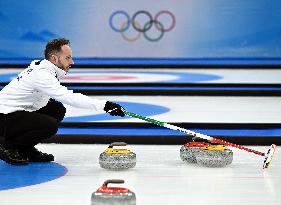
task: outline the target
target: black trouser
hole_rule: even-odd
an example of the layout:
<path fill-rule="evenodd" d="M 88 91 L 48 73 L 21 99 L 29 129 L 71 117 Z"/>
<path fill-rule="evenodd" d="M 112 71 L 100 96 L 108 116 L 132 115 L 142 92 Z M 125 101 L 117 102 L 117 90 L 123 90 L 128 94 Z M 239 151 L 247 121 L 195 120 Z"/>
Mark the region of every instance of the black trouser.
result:
<path fill-rule="evenodd" d="M 62 103 L 56 101 L 51 99 L 46 106 L 37 111 L 32 112 L 24 111 L 17 111 L 12 113 L 6 114 L 1 114 L 0 119 L 0 127 L 1 125 L 0 133 L 4 138 L 4 146 L 8 148 L 26 148 L 31 147 L 37 144 L 43 140 L 51 137 L 56 134 L 58 129 L 58 125 L 63 119 L 65 115 L 66 110 Z"/>

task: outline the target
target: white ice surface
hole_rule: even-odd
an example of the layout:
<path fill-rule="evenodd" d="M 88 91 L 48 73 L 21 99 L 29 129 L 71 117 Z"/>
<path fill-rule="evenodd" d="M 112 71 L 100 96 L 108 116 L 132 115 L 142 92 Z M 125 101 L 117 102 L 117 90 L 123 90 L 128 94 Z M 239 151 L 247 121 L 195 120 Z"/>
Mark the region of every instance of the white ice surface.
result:
<path fill-rule="evenodd" d="M 220 79 L 205 81 L 198 81 L 198 83 L 229 83 L 258 84 L 280 84 L 281 80 L 281 69 L 272 69 L 268 68 L 264 69 L 256 69 L 252 68 L 248 69 L 246 68 L 224 69 L 216 69 L 218 68 L 210 69 L 199 68 L 191 69 L 193 68 L 183 69 L 177 69 L 173 68 L 169 69 L 150 69 L 152 70 L 144 69 L 125 69 L 121 68 L 117 69 L 108 69 L 94 69 L 94 70 L 98 72 L 104 76 L 113 74 L 116 75 L 120 70 L 119 74 L 124 75 L 123 71 L 127 72 L 131 72 L 134 76 L 140 78 L 138 79 L 135 78 L 131 79 L 119 80 L 117 81 L 121 83 L 140 82 L 156 82 L 160 80 L 163 82 L 175 79 L 177 74 L 180 73 L 203 74 L 204 75 L 216 75 L 221 77 Z M 22 71 L 24 69 L 1 69 L 0 74 L 14 73 L 16 74 Z M 106 83 L 104 82 L 112 83 L 112 79 L 106 80 L 106 77 L 95 78 L 95 83 Z M 84 69 L 78 68 L 80 69 L 71 68 L 70 73 L 79 71 L 86 72 L 84 71 L 94 72 L 93 69 Z M 136 75 L 137 72 L 146 72 L 146 74 L 150 74 L 149 80 L 145 74 L 140 74 Z M 71 81 L 67 80 L 62 80 L 65 82 L 69 82 L 76 83 L 80 80 L 75 80 Z M 155 72 L 162 72 L 162 74 L 157 75 L 151 74 Z M 163 74 L 163 72 L 169 72 L 169 74 Z M 112 73 L 113 70 L 116 73 Z M 82 79 L 80 82 L 84 82 Z"/>
<path fill-rule="evenodd" d="M 270 168 L 265 171 L 262 170 L 263 158 L 257 155 L 233 148 L 234 155 L 234 159 L 232 164 L 224 168 L 208 168 L 195 165 L 186 164 L 180 160 L 179 153 L 181 145 L 129 145 L 128 148 L 137 154 L 137 164 L 135 168 L 124 171 L 110 171 L 100 168 L 98 161 L 99 155 L 108 145 L 70 145 L 48 144 L 42 144 L 37 147 L 43 151 L 54 153 L 56 162 L 64 166 L 68 169 L 68 173 L 64 176 L 56 180 L 32 186 L 8 190 L 4 191 L 0 191 L 0 205 L 91 205 L 91 195 L 106 179 L 124 179 L 126 183 L 121 186 L 131 189 L 136 195 L 138 205 L 148 205 L 152 204 L 171 205 L 193 204 L 202 205 L 280 205 L 281 201 L 281 173 L 280 154 L 278 148 Z M 267 151 L 268 147 L 258 146 L 260 147 L 250 147 L 263 152 Z"/>
<path fill-rule="evenodd" d="M 113 101 L 123 102 L 139 103 L 150 104 L 158 106 L 163 106 L 170 109 L 168 112 L 162 114 L 156 115 L 156 111 L 152 109 L 149 109 L 150 117 L 165 122 L 184 122 L 207 123 L 281 123 L 281 97 L 259 97 L 215 96 L 92 96 L 92 98 L 109 100 Z M 67 110 L 66 117 L 94 115 L 102 113 L 94 110 L 86 109 L 80 109 L 69 106 L 66 106 Z M 132 118 L 124 119 L 111 120 L 109 121 L 128 122 L 142 122 L 141 120 Z M 136 109 L 126 111 L 135 112 L 141 114 L 136 107 Z"/>

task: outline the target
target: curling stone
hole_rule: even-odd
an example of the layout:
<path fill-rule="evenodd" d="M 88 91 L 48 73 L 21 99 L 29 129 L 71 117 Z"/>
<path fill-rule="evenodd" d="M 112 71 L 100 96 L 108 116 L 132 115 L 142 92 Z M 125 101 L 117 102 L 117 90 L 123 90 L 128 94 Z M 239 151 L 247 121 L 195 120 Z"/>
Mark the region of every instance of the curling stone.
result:
<path fill-rule="evenodd" d="M 131 168 L 135 167 L 136 163 L 136 154 L 133 152 L 127 149 L 116 149 L 112 147 L 115 146 L 124 146 L 128 145 L 124 142 L 115 142 L 111 144 L 110 144 L 108 148 L 103 152 L 100 155 L 99 159 L 99 163 L 102 168 L 113 170 L 122 170 Z"/>
<path fill-rule="evenodd" d="M 116 179 L 112 179 L 104 182 L 102 186 L 95 192 L 92 194 L 91 199 L 91 205 L 136 205 L 136 198 L 135 193 L 126 188 L 116 187 L 108 187 L 108 184 L 111 183 L 115 184 L 118 183 L 124 183 L 124 180 Z"/>
<path fill-rule="evenodd" d="M 196 156 L 196 160 L 199 165 L 209 167 L 224 167 L 232 163 L 233 159 L 233 154 L 232 150 L 228 149 L 228 147 L 224 145 L 211 145 L 203 147 L 199 148 L 201 149 Z"/>
<path fill-rule="evenodd" d="M 199 148 L 208 146 L 211 144 L 203 142 L 197 142 L 193 141 L 183 145 L 180 150 L 180 157 L 182 161 L 189 163 L 196 163 L 196 155 L 202 150 Z"/>

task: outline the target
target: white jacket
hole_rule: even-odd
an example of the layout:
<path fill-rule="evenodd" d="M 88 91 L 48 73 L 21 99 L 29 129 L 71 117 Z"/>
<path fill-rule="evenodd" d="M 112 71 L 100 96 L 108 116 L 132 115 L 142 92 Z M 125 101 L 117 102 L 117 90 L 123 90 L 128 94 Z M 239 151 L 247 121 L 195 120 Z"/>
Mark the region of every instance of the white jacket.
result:
<path fill-rule="evenodd" d="M 64 86 L 60 85 L 59 79 L 63 77 L 66 73 L 65 71 L 59 68 L 46 59 L 40 61 L 36 60 L 31 62 L 30 66 L 23 71 L 14 79 L 0 91 L 0 112 L 5 114 L 21 110 L 30 111 L 30 112 L 38 110 L 43 107 L 47 104 L 50 98 L 52 98 L 64 104 L 67 104 L 75 107 L 99 110 L 103 110 L 106 100 L 93 99 L 80 93 L 73 93 L 73 91 L 68 89 Z"/>

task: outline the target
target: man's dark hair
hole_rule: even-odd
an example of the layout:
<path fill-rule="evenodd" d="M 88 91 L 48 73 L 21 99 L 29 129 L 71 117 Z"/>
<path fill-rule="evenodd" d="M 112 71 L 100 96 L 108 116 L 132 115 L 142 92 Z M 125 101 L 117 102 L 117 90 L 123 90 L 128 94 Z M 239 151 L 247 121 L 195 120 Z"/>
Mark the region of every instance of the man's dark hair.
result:
<path fill-rule="evenodd" d="M 53 39 L 48 42 L 45 48 L 44 55 L 45 55 L 45 59 L 47 59 L 48 60 L 52 54 L 55 54 L 61 51 L 61 47 L 64 45 L 70 45 L 70 41 L 64 38 L 60 38 L 58 39 Z"/>

